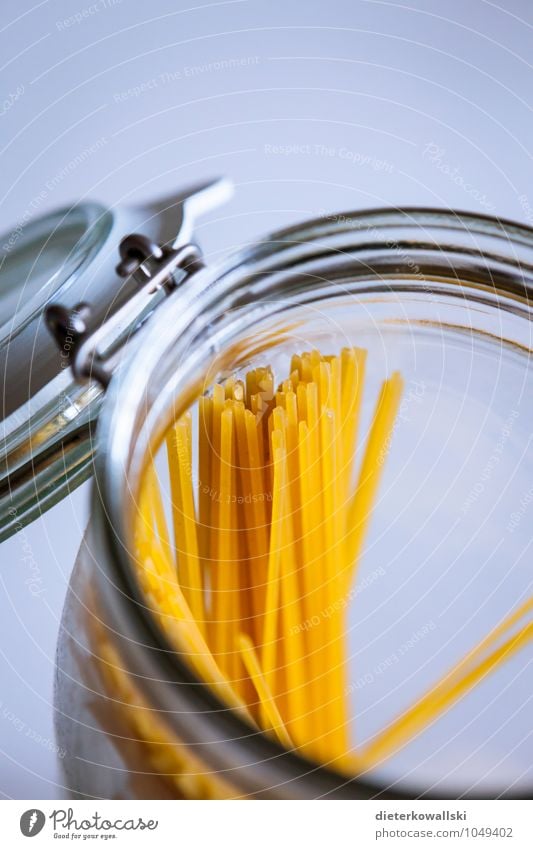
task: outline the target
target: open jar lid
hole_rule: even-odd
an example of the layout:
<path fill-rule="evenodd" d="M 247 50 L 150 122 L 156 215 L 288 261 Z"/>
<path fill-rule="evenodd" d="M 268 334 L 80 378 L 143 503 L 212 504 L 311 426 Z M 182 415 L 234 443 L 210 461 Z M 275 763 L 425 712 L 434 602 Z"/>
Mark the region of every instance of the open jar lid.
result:
<path fill-rule="evenodd" d="M 101 355 L 127 350 L 125 344 L 165 296 L 165 292 L 187 273 L 180 269 L 198 255 L 194 249 L 180 250 L 191 241 L 195 217 L 227 199 L 232 188 L 228 181 L 218 179 L 197 184 L 163 199 L 136 206 L 108 208 L 93 202 L 83 202 L 30 221 L 23 221 L 0 238 L 0 377 L 1 381 L 0 480 L 0 540 L 5 539 L 62 498 L 91 474 L 94 428 L 103 397 L 106 374 Z M 142 232 L 143 236 L 127 238 L 128 234 Z M 106 326 L 105 341 L 99 332 Z M 61 309 L 49 307 L 60 302 Z M 91 338 L 90 351 L 85 343 Z"/>

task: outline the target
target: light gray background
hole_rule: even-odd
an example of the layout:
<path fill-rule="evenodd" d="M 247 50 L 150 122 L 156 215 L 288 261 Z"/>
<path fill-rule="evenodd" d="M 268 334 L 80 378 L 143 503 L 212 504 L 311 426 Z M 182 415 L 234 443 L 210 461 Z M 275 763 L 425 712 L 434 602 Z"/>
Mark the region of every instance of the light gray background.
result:
<path fill-rule="evenodd" d="M 93 197 L 114 205 L 163 193 L 187 180 L 222 173 L 232 175 L 238 189 L 234 201 L 201 225 L 200 237 L 209 255 L 232 248 L 257 234 L 326 210 L 412 204 L 457 207 L 533 222 L 533 172 L 530 155 L 532 74 L 530 64 L 533 16 L 530 0 L 508 0 L 499 4 L 480 0 L 411 0 L 405 3 L 376 0 L 235 0 L 205 4 L 190 0 L 95 0 L 3 1 L 0 14 L 0 61 L 2 68 L 0 121 L 2 228 L 79 197 Z M 57 798 L 51 703 L 55 641 L 67 581 L 87 518 L 89 489 L 86 485 L 0 549 L 0 794 L 14 798 Z M 29 573 L 37 573 L 42 592 L 33 596 L 28 589 Z"/>

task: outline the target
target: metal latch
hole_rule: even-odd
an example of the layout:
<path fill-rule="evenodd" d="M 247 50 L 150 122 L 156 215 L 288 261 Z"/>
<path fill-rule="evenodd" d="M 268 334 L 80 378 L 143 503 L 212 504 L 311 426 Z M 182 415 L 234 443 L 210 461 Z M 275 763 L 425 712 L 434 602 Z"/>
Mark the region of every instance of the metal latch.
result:
<path fill-rule="evenodd" d="M 81 302 L 71 309 L 58 304 L 52 304 L 45 309 L 45 320 L 62 353 L 68 360 L 75 378 L 80 381 L 97 380 L 103 388 L 107 387 L 112 376 L 119 352 L 132 334 L 132 326 L 138 328 L 155 306 L 154 296 L 162 290 L 167 296 L 179 285 L 174 276 L 177 270 L 184 271 L 187 278 L 204 267 L 199 249 L 193 243 L 175 248 L 158 245 L 143 235 L 131 234 L 122 239 L 119 246 L 120 261 L 115 270 L 122 278 L 132 277 L 140 287 L 126 303 L 94 330 L 90 332 L 91 305 Z"/>

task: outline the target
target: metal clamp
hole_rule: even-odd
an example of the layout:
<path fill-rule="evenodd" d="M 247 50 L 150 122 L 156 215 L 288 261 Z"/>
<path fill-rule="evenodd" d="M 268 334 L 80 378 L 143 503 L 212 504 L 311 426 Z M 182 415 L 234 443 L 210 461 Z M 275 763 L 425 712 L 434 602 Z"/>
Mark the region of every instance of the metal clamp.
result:
<path fill-rule="evenodd" d="M 188 277 L 204 267 L 199 249 L 191 243 L 176 249 L 155 244 L 143 235 L 132 234 L 122 239 L 119 248 L 121 260 L 116 269 L 120 277 L 132 277 L 141 287 L 128 301 L 92 332 L 88 329 L 92 312 L 89 304 L 81 303 L 70 309 L 58 304 L 49 305 L 45 312 L 45 320 L 63 355 L 68 357 L 75 378 L 80 381 L 95 379 L 106 389 L 113 374 L 114 356 L 131 334 L 131 327 L 137 316 L 140 324 L 150 310 L 152 297 L 161 289 L 168 295 L 179 285 L 173 275 L 180 268 Z"/>

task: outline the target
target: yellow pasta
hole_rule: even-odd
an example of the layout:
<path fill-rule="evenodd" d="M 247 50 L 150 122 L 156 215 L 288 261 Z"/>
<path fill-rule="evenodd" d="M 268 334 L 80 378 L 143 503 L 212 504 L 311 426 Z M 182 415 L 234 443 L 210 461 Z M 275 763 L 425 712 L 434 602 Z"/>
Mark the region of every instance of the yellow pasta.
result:
<path fill-rule="evenodd" d="M 205 632 L 205 623 L 201 569 L 199 555 L 192 475 L 191 426 L 191 415 L 186 415 L 175 425 L 167 442 L 167 450 L 169 462 L 175 536 L 175 547 L 178 554 L 180 569 L 180 584 L 187 599 L 193 615 L 201 631 Z"/>
<path fill-rule="evenodd" d="M 528 622 L 509 636 L 508 635 L 523 618 L 533 612 L 533 599 L 530 598 L 493 630 L 470 652 L 453 667 L 441 680 L 370 743 L 361 753 L 362 760 L 372 764 L 382 761 L 393 754 L 432 722 L 452 704 L 502 663 L 508 660 L 528 642 L 533 639 L 533 623 Z M 500 640 L 500 645 L 489 651 Z"/>
<path fill-rule="evenodd" d="M 251 640 L 245 635 L 241 633 L 238 643 L 249 675 L 254 684 L 266 717 L 265 725 L 275 733 L 279 741 L 287 748 L 292 748 L 293 744 L 282 719 L 275 701 L 262 672 L 260 664 Z"/>
<path fill-rule="evenodd" d="M 141 497 L 135 535 L 141 588 L 159 623 L 176 650 L 186 652 L 194 669 L 228 705 L 286 746 L 345 771 L 367 769 L 391 756 L 478 682 L 533 638 L 531 624 L 520 625 L 522 617 L 533 613 L 533 603 L 526 602 L 368 745 L 360 747 L 354 739 L 346 688 L 346 605 L 378 496 L 383 467 L 392 442 L 404 382 L 397 371 L 384 380 L 376 399 L 367 439 L 358 442 L 367 352 L 345 347 L 337 357 L 314 350 L 292 356 L 288 377 L 275 385 L 272 369 L 263 366 L 248 372 L 242 380 L 234 375 L 200 399 L 197 408 L 197 482 L 193 474 L 193 417 L 190 412 L 179 418 L 167 437 L 173 532 L 168 531 L 162 498 L 153 466 L 148 470 Z"/>

